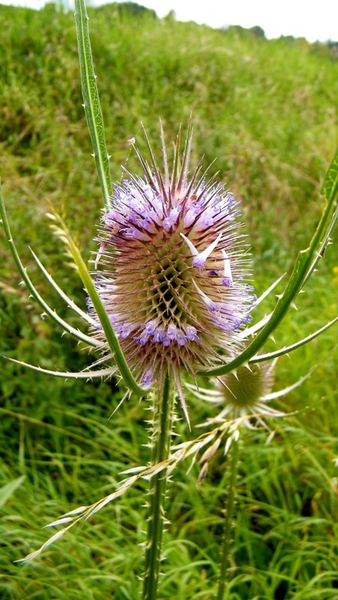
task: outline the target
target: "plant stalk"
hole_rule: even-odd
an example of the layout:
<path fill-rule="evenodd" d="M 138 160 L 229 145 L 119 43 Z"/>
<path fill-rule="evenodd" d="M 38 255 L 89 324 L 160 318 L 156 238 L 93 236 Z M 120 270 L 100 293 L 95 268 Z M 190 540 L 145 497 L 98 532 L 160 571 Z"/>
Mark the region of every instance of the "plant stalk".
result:
<path fill-rule="evenodd" d="M 231 541 L 231 532 L 233 511 L 236 492 L 236 483 L 238 468 L 239 446 L 239 440 L 233 440 L 230 452 L 230 479 L 228 485 L 228 492 L 225 507 L 225 515 L 224 530 L 222 544 L 221 555 L 220 574 L 218 591 L 217 596 L 217 600 L 223 600 L 227 581 L 227 575 Z"/>
<path fill-rule="evenodd" d="M 96 81 L 96 75 L 95 75 L 89 34 L 88 17 L 85 0 L 75 0 L 75 18 L 81 79 L 81 85 L 83 100 L 83 104 L 87 120 L 88 127 L 93 147 L 93 155 L 95 159 L 96 167 L 103 195 L 106 210 L 110 208 L 110 196 L 112 187 L 111 182 L 109 166 L 109 156 L 106 145 L 105 133 L 102 113 Z"/>
<path fill-rule="evenodd" d="M 143 593 L 143 600 L 155 600 L 157 596 L 158 581 L 160 569 L 162 540 L 165 517 L 164 503 L 165 499 L 167 478 L 165 469 L 156 474 L 150 479 L 149 492 L 149 502 L 148 525 L 145 561 L 145 571 Z M 158 394 L 154 394 L 154 404 L 153 408 L 154 414 L 152 441 L 152 451 L 151 464 L 155 465 L 167 460 L 170 452 L 171 431 L 173 412 L 173 401 L 174 397 L 170 377 L 167 373 L 158 389 Z"/>

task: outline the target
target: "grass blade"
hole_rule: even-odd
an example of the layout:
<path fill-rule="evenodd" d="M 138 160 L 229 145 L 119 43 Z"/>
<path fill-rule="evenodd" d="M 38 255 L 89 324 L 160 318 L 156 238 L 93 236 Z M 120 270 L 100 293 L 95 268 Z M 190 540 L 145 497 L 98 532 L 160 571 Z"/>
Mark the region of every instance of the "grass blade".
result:
<path fill-rule="evenodd" d="M 0 507 L 2 507 L 12 495 L 15 491 L 23 482 L 25 478 L 26 477 L 22 476 L 10 482 L 1 488 L 0 489 Z"/>

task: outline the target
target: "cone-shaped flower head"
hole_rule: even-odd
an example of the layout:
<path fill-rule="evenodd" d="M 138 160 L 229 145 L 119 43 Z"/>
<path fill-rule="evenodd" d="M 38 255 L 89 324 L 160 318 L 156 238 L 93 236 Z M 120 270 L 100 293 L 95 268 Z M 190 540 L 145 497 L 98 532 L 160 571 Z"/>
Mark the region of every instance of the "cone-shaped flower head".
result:
<path fill-rule="evenodd" d="M 196 368 L 224 361 L 241 347 L 239 331 L 248 321 L 253 299 L 248 281 L 250 274 L 247 246 L 240 228 L 238 204 L 230 193 L 213 178 L 206 180 L 207 169 L 202 175 L 200 163 L 188 180 L 191 134 L 189 129 L 181 161 L 179 159 L 179 134 L 174 152 L 172 170 L 169 174 L 166 149 L 162 138 L 164 171 L 159 170 L 147 137 L 150 163 L 145 160 L 138 149 L 134 147 L 143 172 L 142 177 L 137 177 L 126 171 L 126 179 L 114 189 L 110 208 L 103 216 L 99 237 L 100 246 L 96 261 L 95 281 L 100 297 L 117 335 L 129 365 L 144 384 L 159 378 L 164 370 L 172 370 L 177 383 L 181 366 L 193 375 Z M 98 327 L 97 337 L 104 336 Z M 216 353 L 221 348 L 221 357 Z"/>

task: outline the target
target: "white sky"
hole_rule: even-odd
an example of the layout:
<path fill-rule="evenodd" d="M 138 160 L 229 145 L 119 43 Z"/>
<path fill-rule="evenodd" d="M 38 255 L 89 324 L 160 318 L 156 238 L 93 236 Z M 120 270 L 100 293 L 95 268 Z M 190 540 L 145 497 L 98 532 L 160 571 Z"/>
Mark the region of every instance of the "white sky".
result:
<path fill-rule="evenodd" d="M 292 35 L 296 37 L 305 37 L 311 42 L 318 40 L 323 41 L 331 40 L 338 41 L 338 0 L 198 0 L 138 0 L 138 4 L 154 9 L 160 18 L 167 15 L 171 10 L 175 11 L 177 20 L 185 21 L 190 20 L 200 23 L 205 23 L 216 28 L 232 24 L 248 28 L 257 25 L 261 26 L 268 38 L 278 37 L 282 35 Z M 39 8 L 45 4 L 44 0 L 0 0 L 1 4 L 13 4 Z M 90 0 L 91 4 L 98 5 L 103 3 L 107 0 Z M 65 4 L 72 3 L 66 0 Z"/>

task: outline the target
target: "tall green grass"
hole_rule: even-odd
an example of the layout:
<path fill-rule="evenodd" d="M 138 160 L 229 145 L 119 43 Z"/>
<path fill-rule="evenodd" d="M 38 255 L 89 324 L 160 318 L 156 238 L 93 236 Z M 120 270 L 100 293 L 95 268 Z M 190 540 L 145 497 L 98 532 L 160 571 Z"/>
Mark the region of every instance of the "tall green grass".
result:
<path fill-rule="evenodd" d="M 238 30 L 215 31 L 207 27 L 156 19 L 151 11 L 134 15 L 113 5 L 89 10 L 92 44 L 114 180 L 121 179 L 121 164 L 132 163 L 128 139 L 138 136 L 142 120 L 156 148 L 159 116 L 163 119 L 168 139 L 174 138 L 179 122 L 185 125 L 192 112 L 195 126 L 194 158 L 204 155 L 206 164 L 219 157 L 213 168 L 241 201 L 253 254 L 258 294 L 285 269 L 309 238 L 321 209 L 320 186 L 337 142 L 338 63 L 330 47 L 287 38 L 269 41 Z M 142 483 L 121 500 L 76 529 L 32 563 L 22 566 L 12 563 L 45 542 L 49 534 L 41 528 L 67 510 L 90 503 L 113 490 L 121 479 L 120 471 L 147 462 L 146 403 L 130 400 L 108 421 L 121 396 L 114 383 L 61 382 L 0 361 L 0 566 L 0 596 L 6 600 L 70 598 L 133 600 L 140 596 L 145 519 Z M 265 431 L 246 432 L 242 437 L 231 573 L 227 599 L 296 600 L 338 598 L 337 553 L 337 360 L 336 330 L 279 361 L 275 389 L 287 386 L 318 364 L 310 379 L 277 405 L 294 415 L 268 424 L 274 436 Z M 73 15 L 51 4 L 40 11 L 0 6 L 0 171 L 15 238 L 32 276 L 57 309 L 77 324 L 38 276 L 27 246 L 32 246 L 73 298 L 84 304 L 83 292 L 44 216 L 51 203 L 63 213 L 89 258 L 102 203 L 82 106 Z M 169 490 L 169 523 L 164 541 L 165 559 L 159 597 L 181 600 L 214 598 L 216 591 L 224 498 L 228 475 L 227 462 L 220 451 L 210 465 L 208 477 L 197 486 L 198 464 L 188 472 L 188 462 L 177 469 Z M 39 316 L 39 311 L 21 286 L 2 236 L 0 250 L 0 353 L 49 368 L 79 370 L 95 359 Z M 337 234 L 297 306 L 279 331 L 278 346 L 290 343 L 337 316 Z M 195 426 L 212 414 L 211 408 L 191 398 L 189 402 L 193 434 L 183 421 L 178 423 L 178 433 L 183 440 L 198 432 Z"/>

